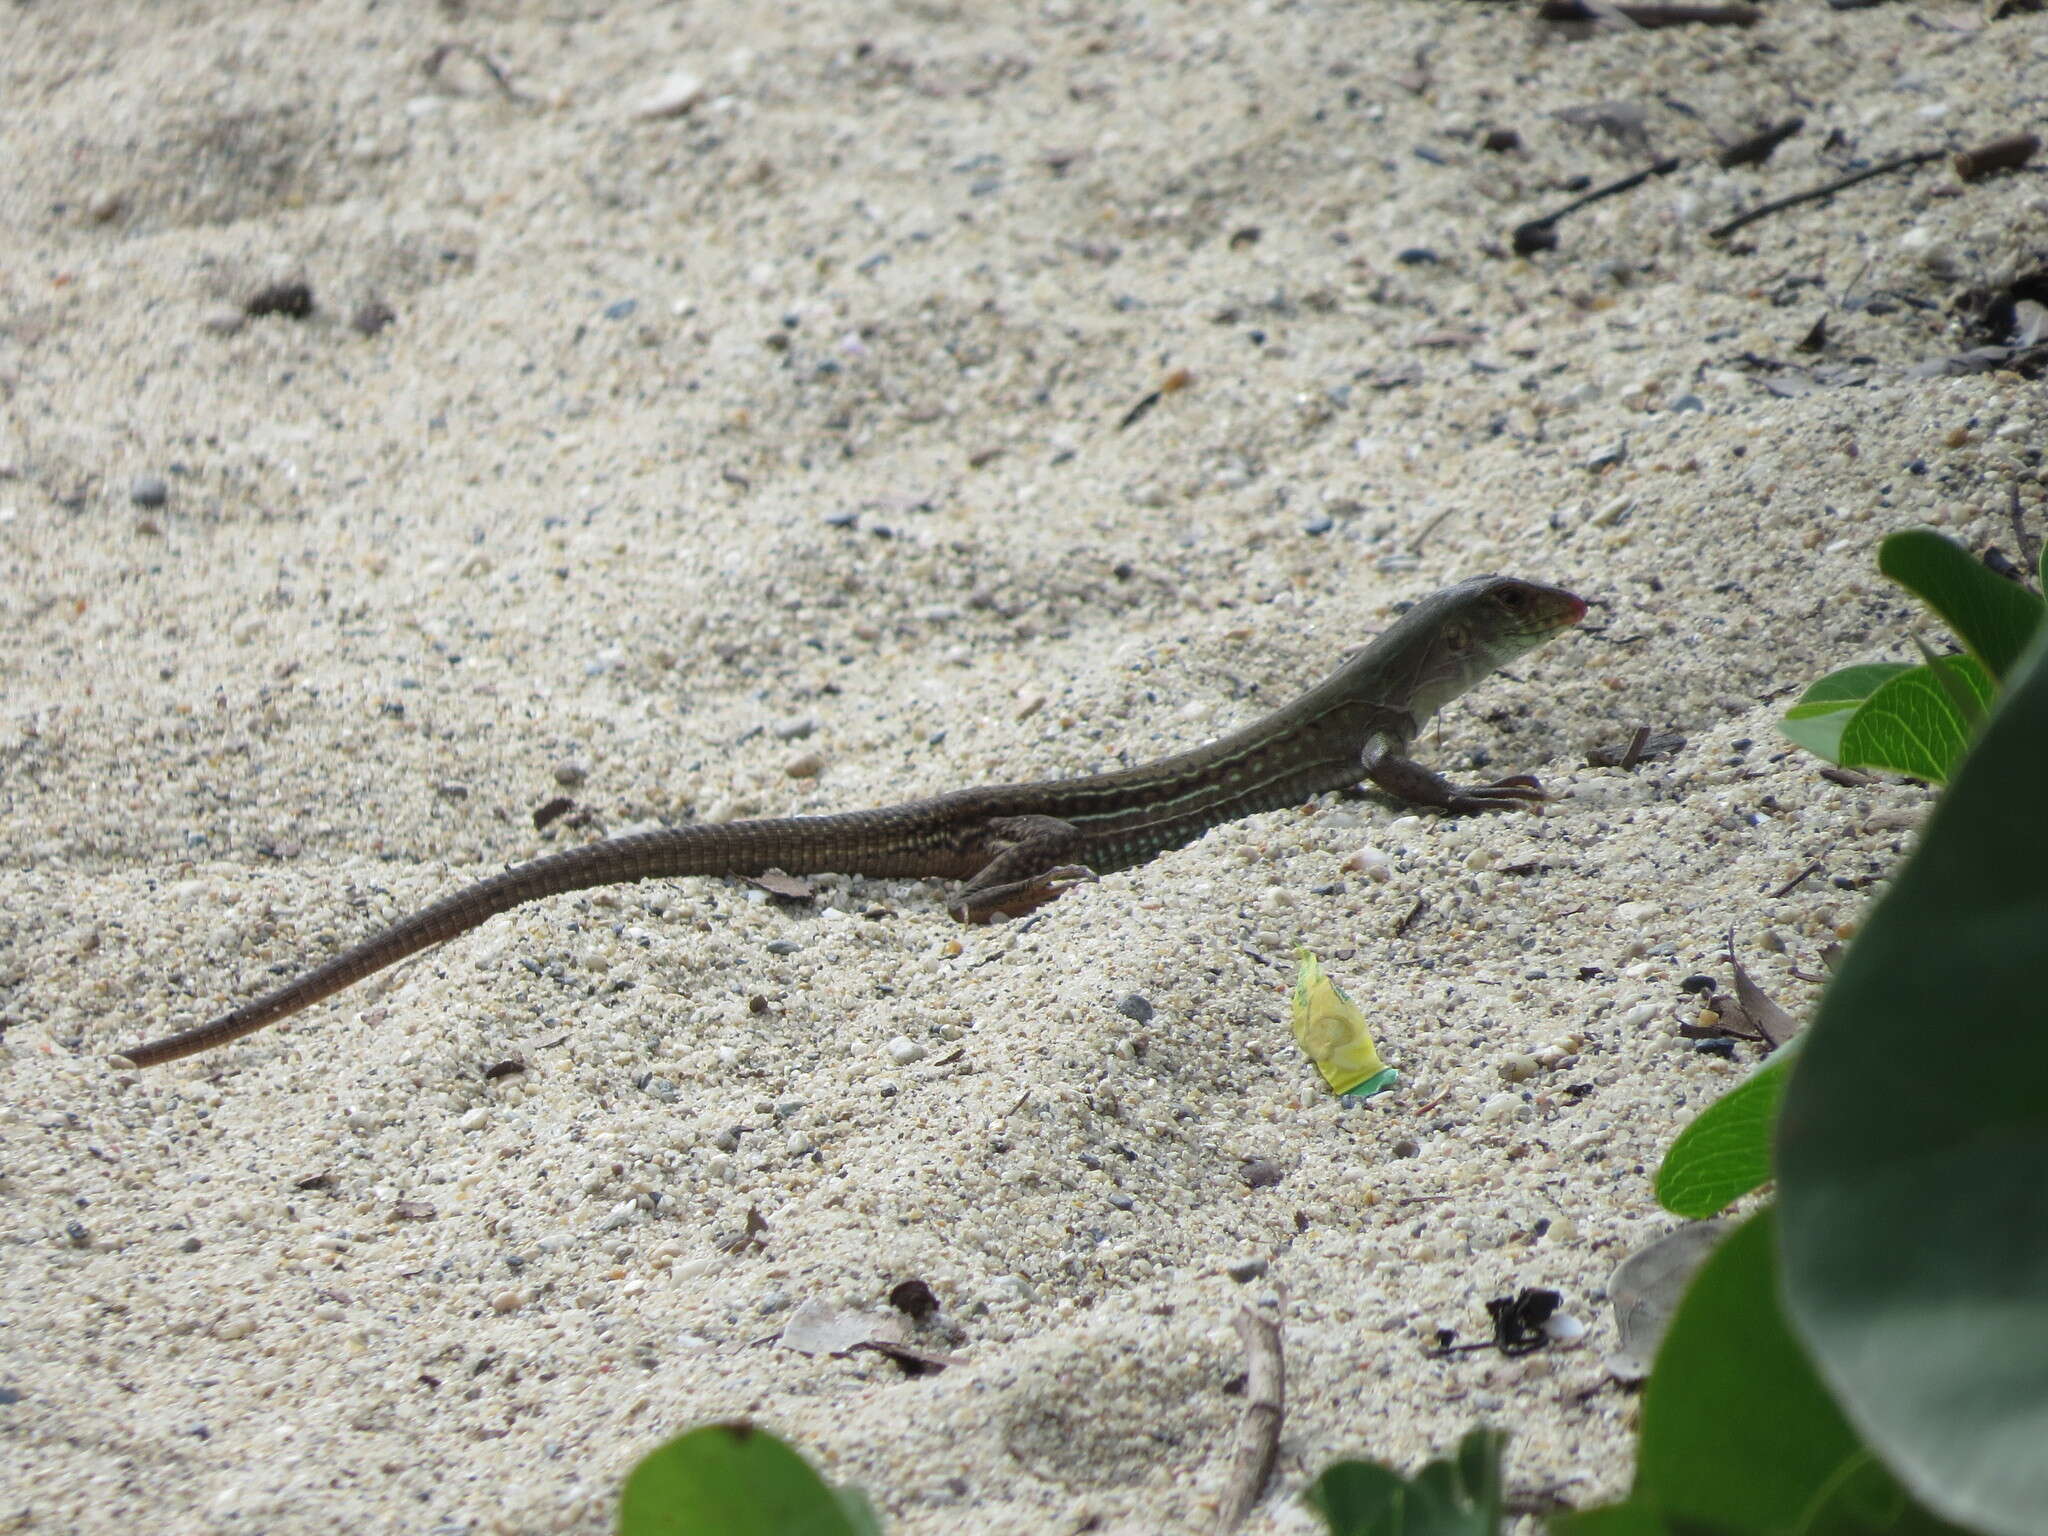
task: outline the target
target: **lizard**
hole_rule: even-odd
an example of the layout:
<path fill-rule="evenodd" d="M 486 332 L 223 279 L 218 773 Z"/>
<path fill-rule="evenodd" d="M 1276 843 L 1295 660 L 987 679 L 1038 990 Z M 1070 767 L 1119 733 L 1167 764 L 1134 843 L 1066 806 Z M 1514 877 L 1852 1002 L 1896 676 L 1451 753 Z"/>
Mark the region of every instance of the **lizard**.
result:
<path fill-rule="evenodd" d="M 1581 621 L 1586 602 L 1560 588 L 1497 575 L 1473 577 L 1422 598 L 1307 693 L 1212 743 L 1130 768 L 1085 776 L 963 789 L 876 810 L 681 826 L 604 838 L 517 864 L 404 917 L 336 956 L 214 1020 L 124 1051 L 111 1059 L 119 1068 L 147 1068 L 225 1044 L 281 1020 L 423 949 L 440 944 L 512 908 L 552 895 L 652 878 L 831 873 L 964 881 L 948 911 L 963 923 L 1020 915 L 1099 875 L 1135 866 L 1218 825 L 1367 781 L 1398 800 L 1456 815 L 1535 804 L 1547 798 L 1536 780 L 1523 775 L 1477 786 L 1458 786 L 1406 755 L 1427 721 L 1446 704 L 1516 657 Z"/>

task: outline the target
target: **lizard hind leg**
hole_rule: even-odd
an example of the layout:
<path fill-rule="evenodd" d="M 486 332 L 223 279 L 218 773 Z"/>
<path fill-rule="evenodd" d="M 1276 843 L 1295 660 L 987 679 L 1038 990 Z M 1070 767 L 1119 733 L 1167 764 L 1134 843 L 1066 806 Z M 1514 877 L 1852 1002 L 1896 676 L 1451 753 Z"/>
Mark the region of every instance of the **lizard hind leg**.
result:
<path fill-rule="evenodd" d="M 1051 901 L 1075 885 L 1096 881 L 1096 872 L 1074 860 L 1086 838 L 1073 824 L 1053 817 L 1032 815 L 998 818 L 988 828 L 1000 850 L 963 888 L 947 910 L 962 923 L 987 923 L 997 916 L 1018 917 Z"/>

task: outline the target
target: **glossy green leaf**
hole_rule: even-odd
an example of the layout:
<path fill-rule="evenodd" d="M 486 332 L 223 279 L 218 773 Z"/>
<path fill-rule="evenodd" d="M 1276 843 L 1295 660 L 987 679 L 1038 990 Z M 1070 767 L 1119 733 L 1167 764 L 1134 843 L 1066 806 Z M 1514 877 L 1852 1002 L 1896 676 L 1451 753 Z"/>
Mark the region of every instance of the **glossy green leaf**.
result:
<path fill-rule="evenodd" d="M 1778 1306 L 1774 1214 L 1767 1209 L 1740 1226 L 1710 1255 L 1672 1321 L 1644 1394 L 1636 1486 L 1628 1503 L 1659 1512 L 1671 1529 L 1778 1536 L 1847 1536 L 1844 1526 L 1813 1524 L 1823 1512 L 1879 1512 L 1885 1518 L 1862 1529 L 1864 1536 L 1921 1536 L 1944 1529 L 1900 1491 L 1842 1415 L 1790 1332 Z"/>
<path fill-rule="evenodd" d="M 1332 1463 L 1303 1494 L 1304 1500 L 1323 1517 L 1333 1536 L 1496 1536 L 1500 1523 L 1501 1490 L 1499 1460 L 1506 1437 L 1502 1432 L 1480 1429 L 1466 1434 L 1453 1458 L 1429 1463 L 1411 1481 L 1378 1464 L 1355 1461 Z"/>
<path fill-rule="evenodd" d="M 1885 575 L 1921 598 L 1941 617 L 1993 679 L 2003 679 L 2039 629 L 2048 604 L 2023 586 L 1996 575 L 1954 541 L 1928 529 L 1911 529 L 1890 535 L 1880 543 L 1878 564 Z"/>
<path fill-rule="evenodd" d="M 1845 767 L 1888 770 L 1935 782 L 1946 782 L 1968 749 L 1972 733 L 1931 668 L 1913 667 L 1881 685 L 1854 713 L 1841 733 L 1839 762 Z M 1941 657 L 1940 668 L 1988 706 L 1996 687 L 1978 663 L 1967 656 Z"/>
<path fill-rule="evenodd" d="M 1655 1189 L 1660 1205 L 1677 1215 L 1698 1219 L 1709 1218 L 1770 1180 L 1772 1136 L 1790 1061 L 1799 1044 L 1796 1040 L 1701 1113 L 1674 1139 L 1657 1172 Z"/>
<path fill-rule="evenodd" d="M 775 1436 L 745 1423 L 706 1425 L 672 1439 L 641 1460 L 630 1474 L 622 1495 L 617 1529 L 621 1536 L 879 1536 L 879 1526 L 865 1498 L 856 1490 L 831 1488 L 795 1451 Z"/>
<path fill-rule="evenodd" d="M 1828 989 L 1781 1109 L 1778 1152 L 1789 1312 L 1865 1436 L 1926 1502 L 1951 1517 L 2005 1536 L 2048 1532 L 2048 1046 L 2041 965 L 2048 934 L 2048 817 L 2040 804 L 2048 760 L 2048 669 L 2038 645 L 2015 671 L 2007 697 L 1931 818 L 1917 850 L 1875 911 Z"/>
<path fill-rule="evenodd" d="M 1839 762 L 1841 733 L 1856 709 L 1884 683 L 1912 668 L 1907 663 L 1877 663 L 1854 666 L 1831 673 L 1809 686 L 1779 724 L 1779 731 L 1799 746 L 1830 761 Z"/>

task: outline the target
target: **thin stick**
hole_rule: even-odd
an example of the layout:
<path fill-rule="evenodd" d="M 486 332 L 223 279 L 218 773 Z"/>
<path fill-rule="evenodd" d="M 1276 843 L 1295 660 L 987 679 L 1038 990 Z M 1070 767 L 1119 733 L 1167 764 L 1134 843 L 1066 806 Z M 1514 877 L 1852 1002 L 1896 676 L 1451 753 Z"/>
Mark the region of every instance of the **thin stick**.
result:
<path fill-rule="evenodd" d="M 1233 1532 L 1246 1518 L 1262 1492 L 1275 1464 L 1284 1413 L 1285 1372 L 1279 1324 L 1243 1307 L 1232 1322 L 1244 1345 L 1247 1357 L 1246 1402 L 1233 1463 L 1214 1529 L 1219 1533 Z"/>
<path fill-rule="evenodd" d="M 1682 162 L 1678 157 L 1666 157 L 1639 171 L 1586 193 L 1552 213 L 1524 222 L 1513 231 L 1511 242 L 1517 254 L 1527 255 L 1539 250 L 1552 249 L 1557 245 L 1553 227 L 1563 218 L 1597 201 L 1632 189 L 1654 176 L 1663 176 L 1679 168 Z"/>
<path fill-rule="evenodd" d="M 1824 199 L 1866 180 L 1917 166 L 1941 157 L 1946 151 L 1928 150 L 1897 157 L 1816 187 L 1765 203 L 1717 226 L 1708 232 L 1710 239 L 1722 239 L 1753 222 L 1785 209 Z"/>

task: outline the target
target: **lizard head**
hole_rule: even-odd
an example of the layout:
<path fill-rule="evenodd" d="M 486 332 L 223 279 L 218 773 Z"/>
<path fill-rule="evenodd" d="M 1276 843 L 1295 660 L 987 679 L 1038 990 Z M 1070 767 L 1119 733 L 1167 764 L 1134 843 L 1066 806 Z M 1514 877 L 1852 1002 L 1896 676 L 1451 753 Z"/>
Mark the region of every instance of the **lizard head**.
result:
<path fill-rule="evenodd" d="M 1414 683 L 1410 706 L 1419 721 L 1496 670 L 1578 623 L 1588 610 L 1583 599 L 1561 588 L 1499 575 L 1477 576 L 1435 593 L 1409 609 L 1395 627 L 1411 631 L 1416 648 L 1411 653 Z"/>

